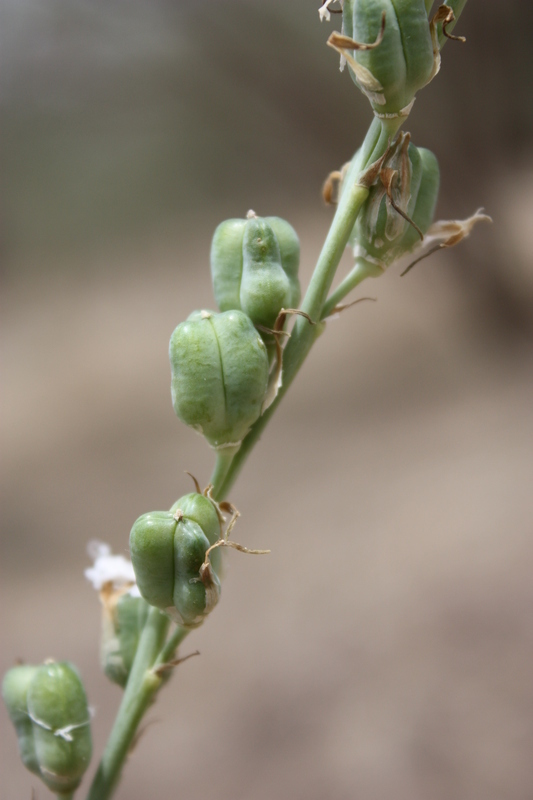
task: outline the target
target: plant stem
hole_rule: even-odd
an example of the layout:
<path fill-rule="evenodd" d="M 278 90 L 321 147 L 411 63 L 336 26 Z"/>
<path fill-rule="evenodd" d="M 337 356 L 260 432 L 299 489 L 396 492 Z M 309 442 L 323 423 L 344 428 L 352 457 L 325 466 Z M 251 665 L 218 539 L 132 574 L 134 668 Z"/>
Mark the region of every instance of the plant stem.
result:
<path fill-rule="evenodd" d="M 321 320 L 323 308 L 337 268 L 360 210 L 368 195 L 368 189 L 358 184 L 360 172 L 384 154 L 391 140 L 403 122 L 403 117 L 384 121 L 374 118 L 363 143 L 361 153 L 357 159 L 353 159 L 344 180 L 344 188 L 333 220 L 301 307 L 316 324 Z M 306 358 L 321 328 L 298 317 L 284 352 L 283 363 L 283 384 L 275 401 L 255 424 L 243 441 L 228 470 L 222 483 L 217 483 L 214 495 L 219 501 L 227 495 L 245 461 Z"/>
<path fill-rule="evenodd" d="M 137 651 L 119 710 L 99 766 L 86 800 L 106 800 L 111 796 L 120 776 L 122 766 L 130 748 L 140 721 L 161 683 L 162 679 L 153 672 L 152 668 L 164 644 L 169 625 L 169 618 L 155 607 L 151 607 L 141 635 Z"/>
<path fill-rule="evenodd" d="M 165 664 L 172 660 L 175 654 L 176 649 L 186 636 L 190 633 L 190 629 L 185 628 L 178 625 L 174 631 L 170 636 L 159 654 L 154 664 L 154 670 L 163 664 Z"/>
<path fill-rule="evenodd" d="M 331 294 L 323 307 L 321 318 L 324 319 L 330 315 L 338 304 L 360 283 L 365 279 L 369 277 L 374 277 L 383 274 L 383 270 L 376 266 L 371 264 L 363 259 L 359 259 L 354 267 L 351 271 Z"/>
<path fill-rule="evenodd" d="M 238 451 L 240 445 L 225 447 L 216 451 L 216 456 L 215 467 L 210 482 L 214 486 L 215 497 L 218 488 L 222 485 L 235 455 Z"/>

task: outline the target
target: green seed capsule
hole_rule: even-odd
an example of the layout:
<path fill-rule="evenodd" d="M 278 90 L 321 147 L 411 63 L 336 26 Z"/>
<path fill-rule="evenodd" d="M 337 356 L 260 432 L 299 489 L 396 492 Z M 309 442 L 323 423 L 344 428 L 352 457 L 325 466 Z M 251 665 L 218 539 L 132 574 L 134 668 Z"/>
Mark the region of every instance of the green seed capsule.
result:
<path fill-rule="evenodd" d="M 351 239 L 356 259 L 369 274 L 379 275 L 392 263 L 411 251 L 420 240 L 420 233 L 426 234 L 432 222 L 439 189 L 439 169 L 436 157 L 429 150 L 411 145 L 407 136 L 399 138 L 397 149 L 390 160 L 388 169 L 396 171 L 396 180 L 390 192 L 397 208 L 394 208 L 381 181 L 372 187 L 354 228 Z M 414 226 L 398 212 L 398 208 L 412 221 Z"/>
<path fill-rule="evenodd" d="M 16 728 L 22 760 L 25 766 L 40 777 L 50 790 L 59 795 L 69 795 L 78 787 L 90 761 L 92 748 L 89 713 L 84 687 L 75 668 L 68 662 L 48 662 L 38 667 L 26 666 L 16 667 L 9 671 L 4 679 L 3 694 L 9 714 Z"/>
<path fill-rule="evenodd" d="M 272 328 L 281 309 L 297 307 L 300 299 L 300 286 L 298 278 L 299 258 L 299 241 L 296 233 L 290 224 L 277 217 L 260 218 L 251 212 L 247 219 L 230 219 L 220 224 L 214 234 L 211 251 L 211 268 L 215 298 L 221 311 L 236 309 L 244 311 L 256 325 Z"/>
<path fill-rule="evenodd" d="M 369 98 L 375 113 L 379 116 L 393 117 L 407 112 L 417 92 L 432 79 L 435 69 L 435 57 L 425 0 L 344 0 L 343 11 L 343 33 L 349 38 L 361 43 L 372 43 L 377 39 L 381 26 L 383 12 L 385 12 L 385 27 L 383 39 L 379 45 L 372 49 L 353 50 L 353 56 L 358 65 L 363 68 L 362 74 L 356 75 L 349 62 L 350 74 L 355 82 Z"/>
<path fill-rule="evenodd" d="M 268 383 L 269 363 L 265 345 L 249 318 L 241 311 L 234 310 L 219 314 L 206 311 L 193 312 L 185 322 L 178 325 L 171 337 L 169 350 L 172 380 L 171 387 L 173 407 L 177 416 L 204 436 L 212 447 L 221 448 L 238 445 L 261 414 Z"/>
<path fill-rule="evenodd" d="M 101 652 L 101 662 L 103 671 L 110 680 L 122 687 L 126 685 L 137 649 L 139 641 L 146 619 L 149 607 L 143 598 L 133 596 L 129 594 L 123 594 L 114 602 L 110 597 L 110 603 L 104 605 L 102 629 Z"/>
<path fill-rule="evenodd" d="M 199 575 L 207 549 L 220 538 L 220 522 L 212 502 L 200 494 L 189 494 L 177 501 L 169 512 L 152 512 L 142 516 L 134 523 L 130 535 L 130 551 L 139 590 L 148 603 L 165 611 L 173 620 L 186 627 L 198 627 L 217 603 L 220 595 L 220 583 L 216 572 L 219 556 L 217 550 L 213 551 L 211 579 L 203 582 Z"/>
<path fill-rule="evenodd" d="M 33 734 L 33 724 L 28 714 L 27 703 L 27 695 L 29 686 L 39 668 L 31 665 L 20 665 L 9 670 L 4 677 L 2 688 L 2 695 L 10 718 L 15 728 L 17 736 L 20 756 L 25 767 L 32 772 L 40 776 L 40 771 L 35 750 Z"/>

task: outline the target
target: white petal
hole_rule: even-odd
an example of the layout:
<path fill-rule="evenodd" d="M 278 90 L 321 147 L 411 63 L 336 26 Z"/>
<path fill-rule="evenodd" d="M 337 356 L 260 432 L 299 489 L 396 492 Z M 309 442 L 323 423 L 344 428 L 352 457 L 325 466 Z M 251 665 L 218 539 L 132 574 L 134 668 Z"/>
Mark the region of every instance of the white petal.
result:
<path fill-rule="evenodd" d="M 111 583 L 114 588 L 121 588 L 130 585 L 135 585 L 135 575 L 133 569 L 132 563 L 122 555 L 112 555 L 109 545 L 97 541 L 89 542 L 88 550 L 90 554 L 94 559 L 94 565 L 84 571 L 85 576 L 92 584 L 97 591 L 101 590 L 105 584 Z"/>

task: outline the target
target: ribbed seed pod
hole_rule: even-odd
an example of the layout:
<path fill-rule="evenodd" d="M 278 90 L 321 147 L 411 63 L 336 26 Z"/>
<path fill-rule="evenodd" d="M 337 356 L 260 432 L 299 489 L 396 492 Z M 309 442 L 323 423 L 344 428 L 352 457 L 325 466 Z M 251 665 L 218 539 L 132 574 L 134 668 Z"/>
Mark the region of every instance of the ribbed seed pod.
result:
<path fill-rule="evenodd" d="M 399 139 L 398 148 L 389 163 L 388 172 L 396 172 L 395 180 L 390 190 L 396 209 L 392 204 L 385 187 L 381 181 L 371 187 L 369 196 L 360 213 L 350 240 L 358 263 L 363 261 L 366 272 L 379 275 L 392 263 L 411 251 L 420 241 L 420 233 L 426 234 L 433 219 L 439 188 L 439 169 L 437 160 L 431 151 L 409 144 L 408 136 Z M 398 208 L 411 220 L 414 225 L 398 212 Z"/>
<path fill-rule="evenodd" d="M 40 777 L 50 790 L 58 795 L 69 795 L 78 787 L 90 761 L 92 748 L 89 713 L 84 687 L 75 667 L 68 662 L 50 662 L 38 667 L 25 666 L 16 667 L 9 671 L 4 679 L 3 694 L 9 714 L 16 728 L 22 760 L 25 766 Z"/>
<path fill-rule="evenodd" d="M 30 665 L 18 665 L 9 670 L 4 677 L 2 688 L 2 695 L 10 718 L 15 728 L 18 741 L 19 753 L 24 766 L 32 772 L 40 776 L 40 771 L 35 750 L 32 722 L 28 714 L 27 701 L 28 688 L 39 667 Z"/>
<path fill-rule="evenodd" d="M 207 579 L 200 578 L 200 568 L 204 562 L 206 551 L 220 537 L 220 522 L 213 504 L 201 494 L 189 494 L 177 501 L 169 512 L 153 512 L 140 516 L 133 525 L 130 535 L 130 552 L 139 590 L 146 601 L 166 612 L 173 620 L 186 627 L 197 627 L 214 607 L 220 597 L 220 583 L 215 571 L 219 557 L 217 551 L 213 551 L 212 568 Z"/>
<path fill-rule="evenodd" d="M 172 400 L 175 412 L 180 419 L 204 435 L 210 445 L 217 449 L 232 446 L 238 446 L 252 425 L 260 417 L 268 383 L 269 364 L 265 345 L 247 315 L 241 311 L 234 310 L 218 314 L 206 311 L 194 311 L 185 322 L 178 325 L 171 337 L 169 350 L 172 381 L 171 386 Z"/>
<path fill-rule="evenodd" d="M 349 63 L 350 74 L 355 82 L 369 98 L 375 113 L 379 116 L 394 116 L 406 113 L 418 90 L 425 86 L 434 74 L 435 58 L 425 0 L 343 0 L 343 34 L 360 43 L 373 43 L 377 38 L 381 27 L 383 11 L 385 14 L 385 27 L 383 39 L 375 48 L 352 51 L 353 58 L 364 70 L 362 75 L 357 76 Z M 365 80 L 364 71 L 369 71 L 371 80 Z"/>
<path fill-rule="evenodd" d="M 122 687 L 126 685 L 137 649 L 139 641 L 146 619 L 149 607 L 143 598 L 134 596 L 130 594 L 122 594 L 117 599 L 104 606 L 102 638 L 101 645 L 101 662 L 104 673 L 110 680 Z"/>
<path fill-rule="evenodd" d="M 290 224 L 277 217 L 260 218 L 251 212 L 247 219 L 230 219 L 220 224 L 214 234 L 211 250 L 211 269 L 215 298 L 221 311 L 236 309 L 244 311 L 255 324 L 272 329 L 281 308 L 296 308 L 300 300 L 300 286 L 298 278 L 299 258 L 299 241 L 296 233 Z"/>

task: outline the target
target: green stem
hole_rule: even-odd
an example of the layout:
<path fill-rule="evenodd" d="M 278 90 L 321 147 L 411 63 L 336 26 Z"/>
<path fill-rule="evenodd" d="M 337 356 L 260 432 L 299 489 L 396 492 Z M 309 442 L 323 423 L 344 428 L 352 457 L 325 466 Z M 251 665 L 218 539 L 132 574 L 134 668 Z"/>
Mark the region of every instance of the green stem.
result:
<path fill-rule="evenodd" d="M 368 195 L 368 189 L 358 184 L 360 172 L 384 154 L 391 140 L 404 120 L 400 118 L 384 121 L 374 118 L 363 143 L 360 156 L 352 161 L 345 178 L 342 195 L 301 307 L 315 323 L 320 321 L 324 305 L 339 263 L 360 210 Z M 213 496 L 220 500 L 227 495 L 246 459 L 281 401 L 306 358 L 320 330 L 319 325 L 312 325 L 305 319 L 298 317 L 284 352 L 283 369 L 283 384 L 275 401 L 255 424 L 243 441 L 228 470 L 222 483 L 217 485 Z"/>
<path fill-rule="evenodd" d="M 154 664 L 154 670 L 160 666 L 167 663 L 172 660 L 175 655 L 176 649 L 186 636 L 190 633 L 190 629 L 187 629 L 178 625 L 174 631 L 170 636 L 159 654 Z"/>
<path fill-rule="evenodd" d="M 338 304 L 360 283 L 365 279 L 369 277 L 375 277 L 383 274 L 383 270 L 376 266 L 362 259 L 358 259 L 354 267 L 331 294 L 323 307 L 321 318 L 324 319 L 330 315 Z"/>
<path fill-rule="evenodd" d="M 238 451 L 240 445 L 225 447 L 216 451 L 216 456 L 215 467 L 210 482 L 214 488 L 213 490 L 215 494 L 223 483 L 228 472 L 234 457 Z"/>
<path fill-rule="evenodd" d="M 121 769 L 133 741 L 139 723 L 162 682 L 161 678 L 154 673 L 152 668 L 163 646 L 169 625 L 169 619 L 155 607 L 151 607 L 139 643 L 129 678 L 117 716 L 98 769 L 86 800 L 107 800 L 112 794 L 120 776 Z"/>

